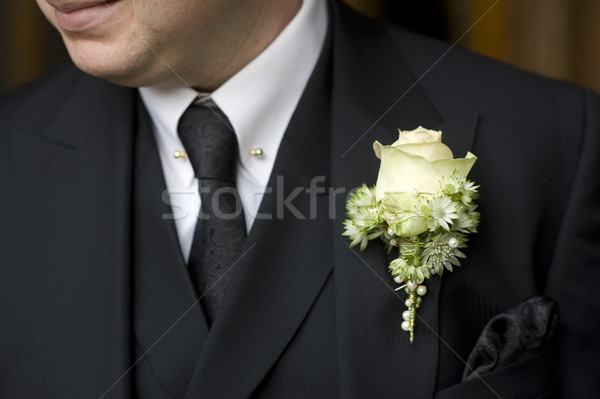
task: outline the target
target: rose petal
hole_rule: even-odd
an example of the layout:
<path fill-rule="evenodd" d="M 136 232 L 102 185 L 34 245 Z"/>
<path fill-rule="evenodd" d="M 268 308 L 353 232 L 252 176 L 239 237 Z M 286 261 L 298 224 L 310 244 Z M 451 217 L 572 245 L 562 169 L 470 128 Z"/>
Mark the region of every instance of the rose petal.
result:
<path fill-rule="evenodd" d="M 385 192 L 411 192 L 416 189 L 419 193 L 433 193 L 439 189 L 439 177 L 438 173 L 432 164 L 422 157 L 409 154 L 397 149 L 387 146 L 382 146 L 376 142 L 374 146 L 379 152 L 381 163 L 378 178 L 376 185 L 376 198 L 378 201 L 384 198 Z"/>
<path fill-rule="evenodd" d="M 377 158 L 380 159 L 381 159 L 381 152 L 383 147 L 386 147 L 376 140 L 373 144 L 373 149 Z"/>
<path fill-rule="evenodd" d="M 451 176 L 454 171 L 457 171 L 460 177 L 466 178 L 469 172 L 477 159 L 478 158 L 469 152 L 465 158 L 451 159 L 442 159 L 432 162 L 433 166 L 439 175 L 446 176 Z"/>
<path fill-rule="evenodd" d="M 412 237 L 420 234 L 428 230 L 427 222 L 425 218 L 415 214 L 419 202 L 419 198 L 411 193 L 405 192 L 387 192 L 382 201 L 382 205 L 386 211 L 395 214 L 397 221 L 393 226 L 396 235 L 404 237 Z"/>
<path fill-rule="evenodd" d="M 453 154 L 449 147 L 444 144 L 440 143 L 423 143 L 421 144 L 406 144 L 398 146 L 393 148 L 406 152 L 410 154 L 420 156 L 426 159 L 431 162 L 440 159 L 453 159 Z"/>
<path fill-rule="evenodd" d="M 403 131 L 399 129 L 399 139 L 391 145 L 395 146 L 412 143 L 420 143 L 441 142 L 442 131 L 429 130 L 420 126 L 416 129 L 411 131 Z"/>
<path fill-rule="evenodd" d="M 427 222 L 426 219 L 420 216 L 412 214 L 407 214 L 405 219 L 399 218 L 400 222 L 394 226 L 394 231 L 396 235 L 407 238 L 413 237 L 423 233 L 428 230 Z"/>

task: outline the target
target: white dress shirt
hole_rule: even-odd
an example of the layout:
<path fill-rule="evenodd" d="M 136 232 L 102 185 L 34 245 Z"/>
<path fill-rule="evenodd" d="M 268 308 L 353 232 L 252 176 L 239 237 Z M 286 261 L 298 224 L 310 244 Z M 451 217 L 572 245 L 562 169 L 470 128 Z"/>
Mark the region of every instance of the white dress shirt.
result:
<path fill-rule="evenodd" d="M 228 117 L 237 135 L 240 153 L 240 161 L 237 168 L 237 185 L 244 210 L 247 229 L 250 230 L 255 218 L 269 179 L 282 138 L 321 52 L 326 34 L 328 21 L 326 1 L 322 0 L 305 0 L 297 14 L 275 40 L 259 55 L 209 96 Z M 191 164 L 187 158 L 176 158 L 173 153 L 184 150 L 177 133 L 178 121 L 186 109 L 197 98 L 198 93 L 190 87 L 165 85 L 139 88 L 139 92 L 152 120 L 173 214 L 164 216 L 174 218 L 182 251 L 187 261 L 190 252 L 200 205 L 197 182 Z M 251 149 L 260 149 L 264 152 L 262 158 L 251 155 Z"/>

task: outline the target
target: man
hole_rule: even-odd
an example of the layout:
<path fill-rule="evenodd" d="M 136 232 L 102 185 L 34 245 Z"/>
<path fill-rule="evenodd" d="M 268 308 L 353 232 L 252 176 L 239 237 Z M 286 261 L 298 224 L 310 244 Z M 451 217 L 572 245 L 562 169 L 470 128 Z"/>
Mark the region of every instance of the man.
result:
<path fill-rule="evenodd" d="M 592 397 L 600 386 L 594 372 L 599 349 L 600 187 L 600 132 L 598 99 L 593 93 L 564 83 L 549 81 L 359 17 L 339 3 L 318 0 L 176 1 L 165 2 L 37 0 L 42 10 L 60 32 L 78 70 L 73 65 L 4 97 L 0 103 L 0 203 L 3 214 L 0 232 L 0 312 L 3 322 L 0 350 L 0 396 L 8 398 L 333 398 Z M 387 272 L 388 258 L 383 245 L 373 243 L 362 253 L 350 248 L 342 233 L 347 192 L 363 184 L 375 184 L 379 163 L 372 153 L 372 142 L 393 143 L 398 128 L 409 130 L 420 125 L 444 131 L 444 142 L 459 156 L 470 150 L 479 157 L 470 177 L 480 185 L 481 231 L 472 237 L 461 269 L 429 282 L 413 344 L 401 328 L 405 298 Z M 194 281 L 195 236 L 206 221 L 195 217 L 205 202 L 184 131 L 186 110 L 195 102 L 235 131 L 239 147 L 235 192 L 239 192 L 247 236 L 235 259 L 227 263 L 224 293 L 213 315 Z M 529 334 L 501 334 L 492 349 L 500 353 L 522 341 L 527 342 L 508 359 L 486 359 L 489 370 L 476 368 L 477 348 L 494 315 L 508 332 L 516 316 L 508 311 L 534 295 L 557 300 L 561 310 L 559 331 L 527 304 Z"/>

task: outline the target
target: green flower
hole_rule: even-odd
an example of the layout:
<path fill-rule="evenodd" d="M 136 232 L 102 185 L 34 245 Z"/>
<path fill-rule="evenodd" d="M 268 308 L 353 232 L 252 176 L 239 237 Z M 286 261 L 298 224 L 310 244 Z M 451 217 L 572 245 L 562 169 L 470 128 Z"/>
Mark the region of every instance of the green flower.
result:
<path fill-rule="evenodd" d="M 454 229 L 461 232 L 466 233 L 476 233 L 479 222 L 480 216 L 479 212 L 474 211 L 478 207 L 475 205 L 471 205 L 473 206 L 465 207 L 466 206 L 461 207 L 461 211 L 459 212 L 459 216 L 454 222 Z"/>
<path fill-rule="evenodd" d="M 420 284 L 426 279 L 430 278 L 431 276 L 430 272 L 427 267 L 420 265 L 417 263 L 411 263 L 401 256 L 401 257 L 395 259 L 390 263 L 389 268 L 391 275 L 405 281 L 412 281 L 416 282 Z"/>
<path fill-rule="evenodd" d="M 431 218 L 428 223 L 430 231 L 435 231 L 438 227 L 442 227 L 446 231 L 450 231 L 450 225 L 453 224 L 453 220 L 458 218 L 456 204 L 448 197 L 445 196 L 436 198 L 430 202 L 429 207 L 431 210 L 430 214 Z"/>
<path fill-rule="evenodd" d="M 403 280 L 406 276 L 406 272 L 408 267 L 406 260 L 401 257 L 395 259 L 390 263 L 389 268 L 392 276 L 395 277 L 399 277 Z"/>
<path fill-rule="evenodd" d="M 380 236 L 386 231 L 382 224 L 384 220 L 376 199 L 375 200 L 374 189 L 363 185 L 354 193 L 351 196 L 347 203 L 347 214 L 348 218 L 344 223 L 345 232 L 342 234 L 350 237 L 351 241 L 350 247 L 360 244 L 361 251 L 365 249 L 369 241 Z"/>
<path fill-rule="evenodd" d="M 465 258 L 464 253 L 458 248 L 465 248 L 467 239 L 461 233 L 444 233 L 446 234 L 434 235 L 433 239 L 425 244 L 425 248 L 423 252 L 423 264 L 433 267 L 440 276 L 445 269 L 453 272 L 453 266 L 460 266 L 460 262 L 458 258 Z"/>

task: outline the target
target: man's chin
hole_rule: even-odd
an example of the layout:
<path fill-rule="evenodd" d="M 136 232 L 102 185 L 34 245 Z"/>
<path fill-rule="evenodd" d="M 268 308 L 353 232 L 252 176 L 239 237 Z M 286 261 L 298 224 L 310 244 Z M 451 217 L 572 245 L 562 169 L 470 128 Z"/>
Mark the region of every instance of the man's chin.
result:
<path fill-rule="evenodd" d="M 143 63 L 134 60 L 135 57 L 126 57 L 117 55 L 97 54 L 83 54 L 69 50 L 69 52 L 75 65 L 84 72 L 96 77 L 104 79 L 120 85 L 131 87 L 138 87 L 151 85 L 153 80 L 151 77 L 151 67 L 142 65 Z"/>

